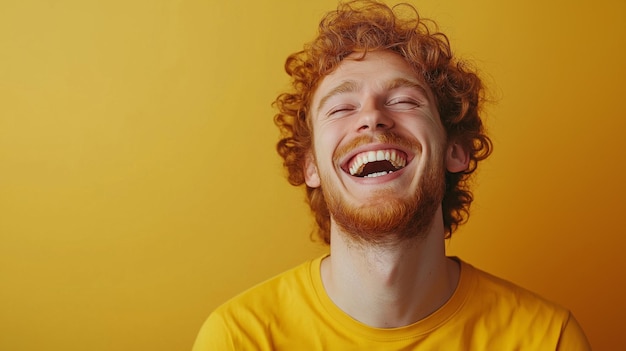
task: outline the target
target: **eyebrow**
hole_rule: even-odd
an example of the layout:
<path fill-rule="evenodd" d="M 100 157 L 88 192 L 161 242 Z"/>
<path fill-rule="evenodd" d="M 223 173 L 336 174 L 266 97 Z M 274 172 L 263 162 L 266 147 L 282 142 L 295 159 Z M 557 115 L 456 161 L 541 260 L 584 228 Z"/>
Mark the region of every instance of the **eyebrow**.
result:
<path fill-rule="evenodd" d="M 409 88 L 417 90 L 421 93 L 428 99 L 431 99 L 424 85 L 414 80 L 403 78 L 397 78 L 385 83 L 384 88 L 386 90 L 392 90 L 400 88 Z M 317 111 L 319 111 L 329 99 L 337 95 L 358 91 L 360 87 L 358 83 L 349 79 L 334 88 L 324 96 L 321 99 L 317 107 Z"/>
<path fill-rule="evenodd" d="M 385 90 L 391 90 L 399 88 L 409 88 L 414 89 L 419 91 L 428 99 L 430 99 L 430 95 L 428 94 L 427 90 L 424 86 L 424 84 L 422 84 L 417 81 L 409 79 L 403 78 L 398 78 L 388 82 L 385 86 Z"/>
<path fill-rule="evenodd" d="M 323 97 L 321 98 L 316 111 L 320 111 L 322 107 L 329 99 L 337 95 L 358 91 L 359 85 L 355 81 L 349 80 L 345 81 L 333 89 L 329 92 Z"/>

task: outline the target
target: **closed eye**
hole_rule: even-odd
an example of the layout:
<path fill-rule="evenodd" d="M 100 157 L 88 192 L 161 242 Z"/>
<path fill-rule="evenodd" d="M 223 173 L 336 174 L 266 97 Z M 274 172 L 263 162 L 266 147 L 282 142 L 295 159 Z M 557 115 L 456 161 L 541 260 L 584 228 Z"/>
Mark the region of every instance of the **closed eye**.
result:
<path fill-rule="evenodd" d="M 389 100 L 386 104 L 386 105 L 392 108 L 402 110 L 408 110 L 416 108 L 421 106 L 422 104 L 418 101 L 414 99 L 406 97 L 398 97 L 400 98 L 396 98 Z"/>
<path fill-rule="evenodd" d="M 351 105 L 337 105 L 329 110 L 327 114 L 329 116 L 337 115 L 343 113 L 347 112 L 352 111 L 356 108 L 355 107 Z"/>

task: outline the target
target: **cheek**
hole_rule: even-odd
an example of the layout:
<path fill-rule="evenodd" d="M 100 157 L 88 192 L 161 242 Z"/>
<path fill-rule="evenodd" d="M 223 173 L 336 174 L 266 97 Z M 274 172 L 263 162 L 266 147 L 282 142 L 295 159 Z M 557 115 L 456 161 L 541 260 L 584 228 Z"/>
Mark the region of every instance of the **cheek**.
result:
<path fill-rule="evenodd" d="M 436 120 L 429 119 L 425 119 L 420 121 L 413 126 L 413 131 L 420 139 L 422 138 L 432 144 L 441 145 L 445 146 L 447 137 L 444 129 L 440 122 Z"/>
<path fill-rule="evenodd" d="M 323 155 L 328 155 L 332 156 L 340 143 L 342 139 L 342 131 L 344 127 L 339 125 L 335 123 L 331 126 L 327 126 L 319 127 L 315 130 L 313 138 L 313 144 L 315 152 L 318 157 L 323 157 Z"/>

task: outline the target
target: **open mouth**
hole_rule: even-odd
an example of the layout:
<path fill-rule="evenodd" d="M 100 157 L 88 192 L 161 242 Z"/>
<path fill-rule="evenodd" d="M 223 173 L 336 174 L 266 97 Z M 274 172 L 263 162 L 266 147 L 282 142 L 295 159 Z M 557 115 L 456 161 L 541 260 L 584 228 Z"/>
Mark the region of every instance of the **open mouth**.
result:
<path fill-rule="evenodd" d="M 366 177 L 370 178 L 382 176 L 392 173 L 405 167 L 407 162 L 407 156 L 404 152 L 394 149 L 387 149 L 385 150 L 369 151 L 360 153 L 356 155 L 348 162 L 347 167 L 351 175 L 357 177 Z"/>

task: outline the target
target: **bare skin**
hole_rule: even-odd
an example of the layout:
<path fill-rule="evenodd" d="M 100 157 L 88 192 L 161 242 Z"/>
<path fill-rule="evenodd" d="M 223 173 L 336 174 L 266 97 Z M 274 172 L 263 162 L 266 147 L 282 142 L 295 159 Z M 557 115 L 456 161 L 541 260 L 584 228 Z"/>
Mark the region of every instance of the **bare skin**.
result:
<path fill-rule="evenodd" d="M 372 327 L 387 328 L 402 327 L 423 319 L 438 309 L 452 296 L 459 279 L 459 267 L 457 262 L 445 257 L 442 223 L 436 223 L 427 237 L 413 239 L 413 241 L 375 247 L 352 242 L 348 236 L 336 231 L 331 232 L 331 254 L 322 262 L 321 273 L 325 289 L 335 304 L 354 319 Z"/>

